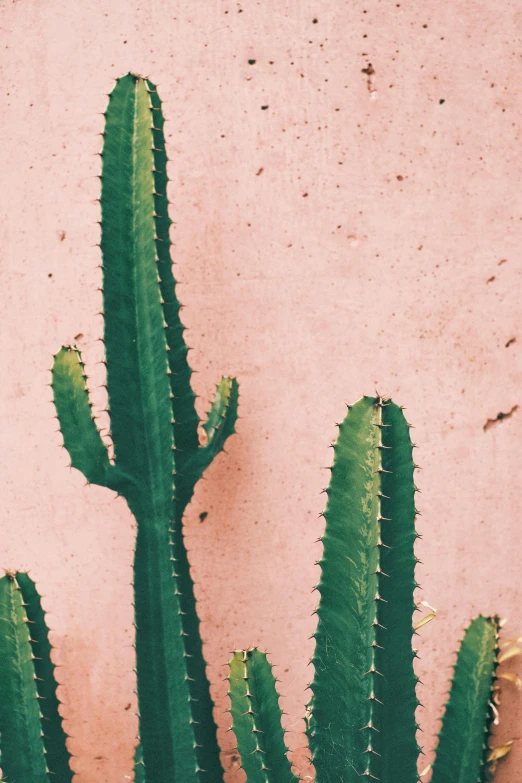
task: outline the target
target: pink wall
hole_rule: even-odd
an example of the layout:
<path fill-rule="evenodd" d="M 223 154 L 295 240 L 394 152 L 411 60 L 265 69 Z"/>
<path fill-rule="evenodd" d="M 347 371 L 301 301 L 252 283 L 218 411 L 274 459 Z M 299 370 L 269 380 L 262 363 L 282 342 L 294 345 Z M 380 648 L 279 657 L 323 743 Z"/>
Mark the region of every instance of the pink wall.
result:
<path fill-rule="evenodd" d="M 121 783 L 129 779 L 135 729 L 130 583 L 133 522 L 125 504 L 100 488 L 87 488 L 60 446 L 48 384 L 52 355 L 62 343 L 76 342 L 84 352 L 93 387 L 102 383 L 98 237 L 99 151 L 105 101 L 116 77 L 133 69 L 160 83 L 168 124 L 174 252 L 202 409 L 220 374 L 236 373 L 242 386 L 240 430 L 199 488 L 186 521 L 220 726 L 228 726 L 224 664 L 233 648 L 256 643 L 268 649 L 279 673 L 294 759 L 303 762 L 302 714 L 310 668 L 318 545 L 330 443 L 346 403 L 377 389 L 405 405 L 418 445 L 422 540 L 419 544 L 421 595 L 439 608 L 438 619 L 423 630 L 419 641 L 423 745 L 431 749 L 458 637 L 471 615 L 496 611 L 508 617 L 506 639 L 522 630 L 520 567 L 522 408 L 485 432 L 485 421 L 522 404 L 520 292 L 522 227 L 520 128 L 522 109 L 522 11 L 518 0 L 391 1 L 203 0 L 198 1 L 3 0 L 1 17 L 2 212 L 8 216 L 0 228 L 2 415 L 0 467 L 3 478 L 1 565 L 30 570 L 45 594 L 61 669 L 62 694 L 79 783 Z M 522 704 L 512 685 L 505 683 L 500 738 L 520 737 Z M 496 780 L 507 783 L 522 774 L 521 741 Z M 223 736 L 227 766 L 233 765 L 230 734 Z"/>

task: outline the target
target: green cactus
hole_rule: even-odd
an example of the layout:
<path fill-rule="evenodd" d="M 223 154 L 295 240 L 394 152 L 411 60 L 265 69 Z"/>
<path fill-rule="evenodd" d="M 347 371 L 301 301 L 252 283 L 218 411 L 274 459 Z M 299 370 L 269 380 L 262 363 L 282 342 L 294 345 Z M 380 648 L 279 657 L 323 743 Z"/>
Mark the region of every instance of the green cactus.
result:
<path fill-rule="evenodd" d="M 60 426 L 72 465 L 83 472 L 87 481 L 109 487 L 125 497 L 137 521 L 134 576 L 137 669 L 141 756 L 137 758 L 137 774 L 145 775 L 147 783 L 216 783 L 223 779 L 191 575 L 183 538 L 182 517 L 199 478 L 234 430 L 237 415 L 238 387 L 235 379 L 222 378 L 205 425 L 206 443 L 200 444 L 194 394 L 170 258 L 165 141 L 161 105 L 155 86 L 146 80 L 129 74 L 118 81 L 111 95 L 105 117 L 101 183 L 101 239 L 107 387 L 114 461 L 110 457 L 92 416 L 81 355 L 73 348 L 62 348 L 54 359 L 52 387 Z"/>
<path fill-rule="evenodd" d="M 319 587 L 320 594 L 311 700 L 307 712 L 307 730 L 317 783 L 358 783 L 362 778 L 387 783 L 417 783 L 420 748 L 417 744 L 415 711 L 418 705 L 412 648 L 415 576 L 415 504 L 414 465 L 408 424 L 400 408 L 387 399 L 365 397 L 352 406 L 340 427 L 327 495 Z M 487 770 L 487 736 L 492 715 L 488 705 L 495 682 L 497 619 L 478 618 L 468 629 L 460 652 L 434 770 L 433 783 L 482 783 Z M 281 729 L 274 726 L 278 714 L 277 695 L 267 662 L 258 651 L 236 651 L 229 667 L 232 726 L 248 783 L 279 783 L 294 780 L 284 753 Z M 273 765 L 265 761 L 266 743 L 278 749 Z M 273 706 L 269 714 L 258 694 L 261 683 Z M 462 742 L 467 752 L 455 752 Z"/>
<path fill-rule="evenodd" d="M 66 737 L 58 707 L 57 689 L 45 616 L 35 586 L 27 574 L 8 574 L 0 579 L 0 762 L 5 783 L 71 783 L 73 774 L 70 767 L 70 755 L 66 746 Z"/>

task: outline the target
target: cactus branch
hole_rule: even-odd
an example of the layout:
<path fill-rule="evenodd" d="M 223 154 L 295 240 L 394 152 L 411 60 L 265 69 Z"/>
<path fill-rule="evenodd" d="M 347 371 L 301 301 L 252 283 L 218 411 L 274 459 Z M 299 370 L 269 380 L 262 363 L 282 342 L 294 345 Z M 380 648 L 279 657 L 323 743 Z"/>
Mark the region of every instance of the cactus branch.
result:
<path fill-rule="evenodd" d="M 237 419 L 238 397 L 238 385 L 236 380 L 232 378 L 222 378 L 216 389 L 214 400 L 203 427 L 207 438 L 207 443 L 201 446 L 183 466 L 177 470 L 176 495 L 178 505 L 182 510 L 191 499 L 195 485 L 216 456 L 224 449 L 225 442 L 235 431 L 235 423 Z"/>
<path fill-rule="evenodd" d="M 226 441 L 235 431 L 234 427 L 237 419 L 238 393 L 238 385 L 235 379 L 227 377 L 222 378 L 216 389 L 214 400 L 203 427 L 207 436 L 207 444 L 198 450 L 204 455 L 203 459 L 204 469 L 209 465 L 217 454 L 222 451 Z"/>
<path fill-rule="evenodd" d="M 148 90 L 144 81 L 129 75 L 118 81 L 111 95 L 106 113 L 101 184 L 101 246 L 103 257 L 103 292 L 108 396 L 116 465 L 139 483 L 141 490 L 127 499 L 136 513 L 148 513 L 154 508 L 161 516 L 170 508 L 173 464 L 172 450 L 173 442 L 166 341 L 157 267 L 155 238 L 152 117 Z"/>
<path fill-rule="evenodd" d="M 412 783 L 417 780 L 416 767 L 418 748 L 415 738 L 416 679 L 413 671 L 412 626 L 414 577 L 414 542 L 413 465 L 408 428 L 400 408 L 379 398 L 365 397 L 353 406 L 340 426 L 329 488 L 319 590 L 318 623 L 313 661 L 315 669 L 308 734 L 318 783 L 357 783 L 361 776 L 392 783 Z"/>
<path fill-rule="evenodd" d="M 254 648 L 247 651 L 235 651 L 229 665 L 229 695 L 231 702 L 232 729 L 235 734 L 243 768 L 247 778 L 247 783 L 297 783 L 299 779 L 292 772 L 287 753 L 281 721 L 281 713 L 275 679 L 265 654 Z"/>
<path fill-rule="evenodd" d="M 490 780 L 487 759 L 489 753 L 488 738 L 493 719 L 492 699 L 497 664 L 499 620 L 495 617 L 478 616 L 467 628 L 458 653 L 450 693 L 443 718 L 432 776 L 431 783 L 466 783 L 470 781 L 481 783 Z"/>
<path fill-rule="evenodd" d="M 89 483 L 107 486 L 110 465 L 107 448 L 103 442 L 93 417 L 86 384 L 85 370 L 79 351 L 70 346 L 63 346 L 55 356 L 52 371 L 52 386 L 55 405 L 65 447 L 69 452 L 72 466 L 81 471 Z"/>

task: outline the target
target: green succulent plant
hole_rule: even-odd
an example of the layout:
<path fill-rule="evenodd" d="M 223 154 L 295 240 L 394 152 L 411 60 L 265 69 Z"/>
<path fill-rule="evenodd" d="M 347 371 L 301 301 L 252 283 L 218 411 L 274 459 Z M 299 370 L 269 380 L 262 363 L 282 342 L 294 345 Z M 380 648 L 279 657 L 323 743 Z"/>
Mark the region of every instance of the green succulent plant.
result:
<path fill-rule="evenodd" d="M 239 387 L 232 377 L 220 380 L 201 436 L 170 256 L 165 140 L 161 104 L 154 84 L 131 73 L 117 81 L 106 110 L 101 175 L 101 241 L 108 406 L 113 453 L 112 458 L 92 413 L 84 367 L 78 350 L 67 345 L 56 354 L 51 377 L 54 400 L 64 442 L 73 466 L 91 483 L 110 488 L 125 498 L 137 522 L 134 564 L 134 595 L 139 733 L 135 769 L 137 783 L 222 783 L 223 777 L 191 575 L 183 534 L 183 515 L 199 479 L 235 429 Z M 312 693 L 307 712 L 308 737 L 317 783 L 354 783 L 364 777 L 384 783 L 414 783 L 418 778 L 417 699 L 412 647 L 415 577 L 415 515 L 412 446 L 403 411 L 388 399 L 365 397 L 353 406 L 339 429 L 325 515 Z M 4 783 L 71 783 L 73 774 L 60 712 L 48 630 L 37 590 L 28 575 L 7 573 L 0 581 L 0 763 Z M 479 617 L 470 625 L 460 649 L 433 772 L 433 783 L 478 783 L 488 776 L 488 737 L 494 710 L 491 697 L 496 678 L 498 619 Z M 297 783 L 288 759 L 275 680 L 265 654 L 256 649 L 235 652 L 229 674 L 232 726 L 248 783 Z"/>

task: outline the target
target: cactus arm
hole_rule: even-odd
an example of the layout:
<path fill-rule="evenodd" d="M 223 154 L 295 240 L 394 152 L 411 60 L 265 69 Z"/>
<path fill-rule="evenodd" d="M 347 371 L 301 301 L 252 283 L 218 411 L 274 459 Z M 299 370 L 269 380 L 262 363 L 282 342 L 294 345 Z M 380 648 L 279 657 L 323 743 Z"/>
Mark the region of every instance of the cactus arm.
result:
<path fill-rule="evenodd" d="M 288 758 L 281 721 L 281 713 L 275 679 L 265 654 L 256 649 L 245 651 L 235 651 L 229 665 L 229 695 L 231 702 L 232 729 L 235 734 L 243 768 L 246 774 L 247 783 L 297 783 L 299 779 L 292 772 Z"/>
<path fill-rule="evenodd" d="M 29 626 L 38 694 L 40 699 L 40 708 L 43 716 L 42 723 L 43 736 L 46 752 L 47 765 L 53 781 L 57 783 L 71 783 L 73 775 L 70 766 L 70 756 L 66 743 L 67 736 L 62 725 L 62 718 L 59 711 L 59 700 L 57 694 L 57 683 L 55 677 L 55 667 L 51 659 L 51 645 L 49 639 L 49 633 L 39 595 L 34 583 L 26 573 L 17 573 L 16 580 L 20 588 Z"/>
<path fill-rule="evenodd" d="M 234 433 L 234 426 L 237 419 L 238 387 L 237 381 L 232 378 L 222 378 L 216 389 L 216 393 L 210 410 L 203 426 L 207 436 L 207 446 L 200 449 L 204 452 L 210 445 L 212 454 L 208 459 L 208 464 L 212 461 L 213 457 L 223 448 L 223 444 L 230 435 Z"/>
<path fill-rule="evenodd" d="M 379 398 L 365 397 L 352 407 L 340 428 L 337 440 L 325 514 L 326 525 L 323 543 L 316 642 L 308 734 L 318 783 L 358 783 L 361 776 L 387 783 L 413 783 L 417 780 L 416 761 L 418 752 L 414 730 L 407 734 L 409 727 L 415 727 L 414 708 L 416 701 L 411 647 L 413 602 L 411 573 L 413 567 L 414 511 L 411 505 L 412 481 L 411 443 L 400 410 Z M 396 720 L 405 724 L 391 730 L 407 758 L 398 765 L 398 773 L 391 766 L 397 755 L 385 734 Z M 398 595 L 408 595 L 405 609 L 387 607 L 386 601 L 398 601 Z M 387 519 L 385 499 L 397 508 L 396 520 Z M 397 450 L 395 472 L 391 474 L 390 458 L 383 455 L 390 449 Z M 399 620 L 397 628 L 386 626 L 384 619 L 385 606 L 389 617 L 396 616 Z M 395 692 L 401 693 L 400 704 L 392 704 L 391 698 Z M 385 658 L 395 648 L 395 657 Z"/>
<path fill-rule="evenodd" d="M 106 486 L 110 464 L 107 449 L 103 442 L 93 417 L 87 389 L 85 372 L 80 353 L 70 346 L 64 347 L 55 355 L 52 371 L 52 387 L 57 415 L 65 446 L 70 456 L 72 466 L 82 472 L 89 483 Z"/>
<path fill-rule="evenodd" d="M 207 443 L 199 448 L 183 466 L 177 471 L 176 492 L 176 499 L 178 506 L 184 509 L 192 497 L 195 485 L 216 456 L 224 449 L 224 445 L 227 440 L 235 431 L 235 424 L 237 419 L 238 399 L 239 395 L 237 381 L 232 378 L 222 378 L 216 389 L 214 400 L 203 427 L 207 437 Z"/>
<path fill-rule="evenodd" d="M 11 574 L 0 578 L 0 732 L 2 771 L 7 783 L 49 783 L 41 721 L 40 707 L 28 626 L 21 593 L 15 578 Z"/>
<path fill-rule="evenodd" d="M 450 693 L 443 718 L 431 781 L 433 783 L 445 783 L 450 780 L 454 783 L 482 783 L 489 780 L 487 767 L 488 737 L 493 717 L 491 702 L 497 664 L 499 619 L 479 616 L 468 627 L 461 643 L 454 671 Z"/>
<path fill-rule="evenodd" d="M 106 112 L 101 181 L 103 284 L 107 384 L 116 466 L 133 480 L 125 495 L 138 525 L 134 565 L 136 647 L 140 733 L 147 783 L 191 783 L 200 780 L 196 740 L 179 589 L 172 572 L 169 529 L 172 518 L 172 486 L 174 463 L 171 394 L 164 323 L 157 269 L 152 115 L 149 92 L 145 81 L 130 74 L 117 81 Z"/>
<path fill-rule="evenodd" d="M 158 269 L 166 330 L 166 337 L 169 349 L 168 358 L 171 373 L 170 378 L 174 427 L 174 438 L 177 468 L 182 469 L 184 463 L 199 447 L 198 426 L 199 421 L 195 407 L 195 395 L 191 386 L 192 371 L 188 362 L 188 348 L 184 339 L 184 328 L 180 316 L 181 306 L 176 295 L 176 283 L 172 269 L 170 229 L 172 222 L 168 215 L 169 204 L 167 193 L 168 182 L 167 171 L 167 159 L 164 131 L 164 120 L 161 101 L 155 85 L 147 81 L 152 108 L 154 148 L 154 202 L 156 222 Z"/>

